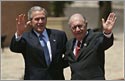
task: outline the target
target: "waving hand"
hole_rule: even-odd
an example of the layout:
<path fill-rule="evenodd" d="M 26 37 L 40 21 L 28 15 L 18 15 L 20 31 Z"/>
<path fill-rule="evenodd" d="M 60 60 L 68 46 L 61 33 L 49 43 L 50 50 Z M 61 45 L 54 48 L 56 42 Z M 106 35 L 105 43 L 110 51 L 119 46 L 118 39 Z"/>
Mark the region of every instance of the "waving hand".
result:
<path fill-rule="evenodd" d="M 22 35 L 24 31 L 25 31 L 27 26 L 30 22 L 29 20 L 26 24 L 25 15 L 26 14 L 23 14 L 19 15 L 16 19 L 16 21 L 17 33 L 18 36 Z"/>
<path fill-rule="evenodd" d="M 102 18 L 103 31 L 106 33 L 111 33 L 115 23 L 116 19 L 115 13 L 110 13 L 106 21 Z"/>

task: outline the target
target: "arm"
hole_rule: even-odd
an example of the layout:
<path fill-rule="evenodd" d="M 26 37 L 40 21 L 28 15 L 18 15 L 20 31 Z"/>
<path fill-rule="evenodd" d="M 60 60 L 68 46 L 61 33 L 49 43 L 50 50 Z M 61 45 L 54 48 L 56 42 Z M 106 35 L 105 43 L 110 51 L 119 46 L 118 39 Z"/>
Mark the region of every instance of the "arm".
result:
<path fill-rule="evenodd" d="M 63 46 L 64 44 L 63 51 L 63 56 L 64 54 L 63 61 L 63 68 L 65 68 L 69 66 L 68 64 L 68 60 L 65 60 L 65 55 L 66 49 L 67 37 L 65 33 L 62 35 L 64 35 L 63 38 Z"/>
<path fill-rule="evenodd" d="M 23 53 L 25 50 L 25 46 L 26 48 L 25 43 L 25 42 L 21 36 L 20 40 L 17 40 L 15 34 L 12 38 L 10 45 L 10 50 L 13 52 L 19 53 Z"/>
<path fill-rule="evenodd" d="M 11 41 L 10 48 L 11 51 L 21 53 L 24 51 L 25 43 L 24 45 L 24 40 L 22 40 L 22 35 L 24 32 L 26 28 L 25 21 L 25 14 L 23 14 L 19 15 L 16 19 L 16 28 L 17 28 L 16 32 Z"/>
<path fill-rule="evenodd" d="M 102 42 L 103 46 L 102 48 L 105 50 L 112 46 L 113 45 L 114 37 L 112 33 L 110 37 L 110 38 L 105 36 L 104 34 L 103 37 L 103 44 Z"/>
<path fill-rule="evenodd" d="M 102 18 L 103 31 L 104 37 L 103 41 L 103 45 L 104 49 L 108 49 L 109 47 L 113 45 L 113 41 L 114 39 L 112 31 L 113 27 L 114 29 L 115 20 L 116 22 L 116 17 L 114 13 L 110 13 L 106 21 L 103 19 Z"/>

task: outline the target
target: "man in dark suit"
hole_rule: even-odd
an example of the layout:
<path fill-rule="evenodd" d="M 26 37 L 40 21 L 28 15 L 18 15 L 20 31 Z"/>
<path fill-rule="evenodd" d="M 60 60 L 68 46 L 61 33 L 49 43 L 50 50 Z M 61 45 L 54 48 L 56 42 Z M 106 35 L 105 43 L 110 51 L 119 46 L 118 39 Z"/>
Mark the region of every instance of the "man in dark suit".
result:
<path fill-rule="evenodd" d="M 65 50 L 66 47 L 65 47 L 67 39 L 66 34 L 62 31 L 52 29 L 48 29 L 46 28 L 47 18 L 47 12 L 44 8 L 37 6 L 35 6 L 31 8 L 28 13 L 28 20 L 29 20 L 26 25 L 25 22 L 25 15 L 23 14 L 19 15 L 16 19 L 17 23 L 16 24 L 17 30 L 11 41 L 10 48 L 11 51 L 19 53 L 22 53 L 25 63 L 25 72 L 24 79 L 27 80 L 64 80 L 63 70 L 65 66 L 64 64 L 67 63 L 63 61 L 62 55 L 64 54 Z M 33 28 L 29 31 L 25 32 L 27 26 L 29 26 Z"/>
<path fill-rule="evenodd" d="M 68 60 L 70 68 L 71 68 L 71 80 L 104 80 L 105 78 L 105 72 L 104 68 L 105 60 L 105 53 L 104 53 L 106 49 L 107 49 L 113 45 L 113 40 L 114 40 L 112 31 L 114 24 L 116 20 L 115 14 L 114 13 L 110 13 L 107 19 L 107 21 L 104 21 L 104 19 L 102 19 L 103 31 L 104 32 L 94 32 L 93 30 L 89 29 L 87 29 L 87 20 L 81 14 L 77 13 L 73 15 L 72 15 L 69 20 L 69 26 L 75 38 L 72 39 L 68 41 L 66 47 L 65 60 Z"/>

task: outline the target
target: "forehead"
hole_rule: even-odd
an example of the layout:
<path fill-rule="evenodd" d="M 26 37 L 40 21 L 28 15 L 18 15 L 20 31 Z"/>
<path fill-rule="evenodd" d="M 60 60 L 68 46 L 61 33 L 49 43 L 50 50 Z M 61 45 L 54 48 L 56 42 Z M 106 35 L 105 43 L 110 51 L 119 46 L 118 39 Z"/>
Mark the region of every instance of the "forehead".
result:
<path fill-rule="evenodd" d="M 81 24 L 85 23 L 83 18 L 74 17 L 74 19 L 73 17 L 70 21 L 70 24 L 73 25 Z"/>
<path fill-rule="evenodd" d="M 69 22 L 70 23 L 75 21 L 84 22 L 85 20 L 81 14 L 75 14 L 71 16 Z"/>
<path fill-rule="evenodd" d="M 32 13 L 32 17 L 38 17 L 36 16 L 41 17 L 45 17 L 46 15 L 44 11 L 33 11 Z"/>

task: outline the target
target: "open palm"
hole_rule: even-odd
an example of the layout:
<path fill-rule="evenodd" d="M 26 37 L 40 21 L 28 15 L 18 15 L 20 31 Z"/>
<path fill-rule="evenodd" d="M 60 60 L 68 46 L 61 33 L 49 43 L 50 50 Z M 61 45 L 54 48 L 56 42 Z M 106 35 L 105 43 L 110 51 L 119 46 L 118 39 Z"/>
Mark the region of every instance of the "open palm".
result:
<path fill-rule="evenodd" d="M 23 33 L 26 29 L 29 25 L 30 26 L 31 21 L 27 21 L 27 23 L 25 19 L 25 14 L 20 14 L 22 15 L 18 15 L 18 18 L 17 16 L 16 21 L 17 33 L 19 36 L 23 34 Z"/>
<path fill-rule="evenodd" d="M 102 18 L 103 31 L 106 33 L 111 33 L 115 23 L 116 19 L 115 13 L 110 13 L 106 21 Z"/>

